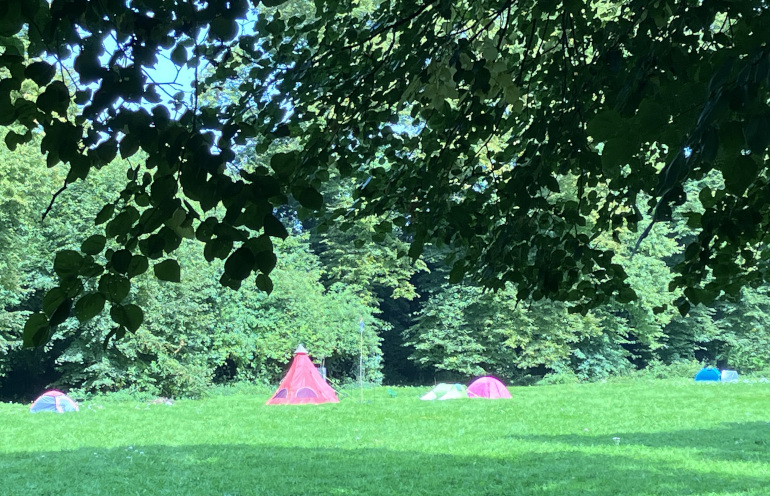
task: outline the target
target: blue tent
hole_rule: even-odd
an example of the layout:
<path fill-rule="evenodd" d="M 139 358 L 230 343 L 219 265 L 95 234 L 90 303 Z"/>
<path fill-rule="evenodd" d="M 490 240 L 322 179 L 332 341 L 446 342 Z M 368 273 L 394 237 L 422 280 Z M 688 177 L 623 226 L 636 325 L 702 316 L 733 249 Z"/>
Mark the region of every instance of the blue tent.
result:
<path fill-rule="evenodd" d="M 31 413 L 43 412 L 47 411 L 52 412 L 62 413 L 75 411 L 79 411 L 78 405 L 73 400 L 63 393 L 55 390 L 51 390 L 46 392 L 36 399 L 29 409 Z"/>
<path fill-rule="evenodd" d="M 695 377 L 695 381 L 720 381 L 721 377 L 721 372 L 717 369 L 712 367 L 704 368 L 697 373 Z"/>

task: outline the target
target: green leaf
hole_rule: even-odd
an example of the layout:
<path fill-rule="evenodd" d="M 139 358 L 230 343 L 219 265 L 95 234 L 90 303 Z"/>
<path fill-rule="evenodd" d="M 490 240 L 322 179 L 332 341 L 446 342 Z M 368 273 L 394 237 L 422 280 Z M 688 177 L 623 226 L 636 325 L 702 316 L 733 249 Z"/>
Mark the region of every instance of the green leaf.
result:
<path fill-rule="evenodd" d="M 99 225 L 104 223 L 111 219 L 115 209 L 115 204 L 106 204 L 100 211 L 97 215 L 95 219 L 95 224 Z"/>
<path fill-rule="evenodd" d="M 92 235 L 84 241 L 81 245 L 81 251 L 86 254 L 91 255 L 96 255 L 102 252 L 106 244 L 106 237 L 102 235 Z"/>
<path fill-rule="evenodd" d="M 210 262 L 217 258 L 222 260 L 226 259 L 232 250 L 233 246 L 233 239 L 216 237 L 210 240 L 205 244 L 204 251 L 204 256 L 206 260 Z"/>
<path fill-rule="evenodd" d="M 86 89 L 84 90 L 79 90 L 75 92 L 74 102 L 78 105 L 84 105 L 90 101 L 92 93 L 92 89 Z"/>
<path fill-rule="evenodd" d="M 273 136 L 277 138 L 281 138 L 290 137 L 291 135 L 291 129 L 289 126 L 285 124 L 280 124 L 282 125 L 277 126 L 276 130 L 273 132 Z"/>
<path fill-rule="evenodd" d="M 137 209 L 132 206 L 129 206 L 122 212 L 113 218 L 107 225 L 105 230 L 108 237 L 113 238 L 129 233 L 131 229 L 140 217 Z"/>
<path fill-rule="evenodd" d="M 269 295 L 273 290 L 274 286 L 272 281 L 269 276 L 263 274 L 259 274 L 255 279 L 256 287 L 260 290 L 264 292 Z"/>
<path fill-rule="evenodd" d="M 135 133 L 129 133 L 120 141 L 119 145 L 119 149 L 121 158 L 125 159 L 130 157 L 134 155 L 139 149 L 140 143 L 139 139 Z"/>
<path fill-rule="evenodd" d="M 167 259 L 153 266 L 156 277 L 160 280 L 179 283 L 181 279 L 180 274 L 180 268 L 178 262 L 172 259 Z"/>
<path fill-rule="evenodd" d="M 105 164 L 109 164 L 116 158 L 118 151 L 118 143 L 113 139 L 109 139 L 104 142 L 98 145 L 94 151 L 96 155 L 101 162 Z"/>
<path fill-rule="evenodd" d="M 117 326 L 110 331 L 105 338 L 103 342 L 103 348 L 106 349 L 109 344 L 109 341 L 114 338 L 116 340 L 120 340 L 125 336 L 126 332 L 126 328 L 122 326 Z"/>
<path fill-rule="evenodd" d="M 159 234 L 154 234 L 145 239 L 141 240 L 138 245 L 142 254 L 152 259 L 160 258 L 163 254 L 163 250 L 165 246 L 165 241 Z"/>
<path fill-rule="evenodd" d="M 239 290 L 242 284 L 241 280 L 234 279 L 230 277 L 227 273 L 223 273 L 220 278 L 219 282 L 222 286 L 230 288 L 234 290 Z"/>
<path fill-rule="evenodd" d="M 31 64 L 25 69 L 25 77 L 32 80 L 36 84 L 41 87 L 47 85 L 54 77 L 56 73 L 55 67 L 43 61 L 39 61 Z"/>
<path fill-rule="evenodd" d="M 149 263 L 147 257 L 142 255 L 133 255 L 129 264 L 127 271 L 127 277 L 132 278 L 136 276 L 140 275 L 144 273 L 149 269 Z"/>
<path fill-rule="evenodd" d="M 417 260 L 423 252 L 424 248 L 424 241 L 416 239 L 411 242 L 408 252 L 408 256 L 413 260 Z"/>
<path fill-rule="evenodd" d="M 157 91 L 155 84 L 151 84 L 147 86 L 147 87 L 144 93 L 144 99 L 151 104 L 155 104 L 159 103 L 163 100 L 160 95 Z"/>
<path fill-rule="evenodd" d="M 594 138 L 598 142 L 602 142 L 621 134 L 623 129 L 623 121 L 618 111 L 612 109 L 602 111 L 595 116 L 588 122 L 587 127 L 588 134 Z"/>
<path fill-rule="evenodd" d="M 296 170 L 299 160 L 299 152 L 295 151 L 290 152 L 283 152 L 277 153 L 271 158 L 270 165 L 279 177 L 283 178 L 287 178 Z"/>
<path fill-rule="evenodd" d="M 130 282 L 126 277 L 115 274 L 105 274 L 100 278 L 98 288 L 100 293 L 104 294 L 108 300 L 116 303 L 120 302 L 128 296 L 131 287 Z"/>
<path fill-rule="evenodd" d="M 620 177 L 621 170 L 622 166 L 630 163 L 636 150 L 633 144 L 625 137 L 614 138 L 606 143 L 602 151 L 601 158 L 603 171 L 607 178 L 612 179 L 616 179 Z"/>
<path fill-rule="evenodd" d="M 70 102 L 70 97 L 69 92 L 65 84 L 61 81 L 56 80 L 49 84 L 44 92 L 38 96 L 36 103 L 39 109 L 44 112 L 49 113 L 53 111 L 57 112 L 61 116 L 66 116 L 68 107 Z"/>
<path fill-rule="evenodd" d="M 126 249 L 122 249 L 115 252 L 110 259 L 110 263 L 112 267 L 116 272 L 121 273 L 125 273 L 127 272 L 132 259 L 132 255 L 130 251 Z"/>
<path fill-rule="evenodd" d="M 107 298 L 101 293 L 89 293 L 82 296 L 76 303 L 74 309 L 75 316 L 81 323 L 86 322 L 102 312 Z"/>
<path fill-rule="evenodd" d="M 264 233 L 271 237 L 276 237 L 281 239 L 285 239 L 288 237 L 288 233 L 283 223 L 272 214 L 268 214 L 265 216 L 264 227 Z"/>
<path fill-rule="evenodd" d="M 21 2 L 9 2 L 5 1 L 0 4 L 0 36 L 7 37 L 14 37 L 4 43 L 7 43 L 6 49 L 6 53 L 15 55 L 23 59 L 23 44 L 20 51 L 20 49 L 16 47 L 14 41 L 20 43 L 20 41 L 14 36 L 23 28 L 24 22 L 24 18 L 22 17 Z"/>
<path fill-rule="evenodd" d="M 616 299 L 620 303 L 629 303 L 637 299 L 637 295 L 635 291 L 630 287 L 622 287 L 620 290 Z"/>
<path fill-rule="evenodd" d="M 66 298 L 58 307 L 51 316 L 49 321 L 49 325 L 53 328 L 64 322 L 70 315 L 72 306 L 72 301 L 70 298 Z"/>
<path fill-rule="evenodd" d="M 766 115 L 757 115 L 751 117 L 745 124 L 743 130 L 744 136 L 747 144 L 752 153 L 758 155 L 762 154 L 770 141 L 770 118 Z"/>
<path fill-rule="evenodd" d="M 157 204 L 161 204 L 165 200 L 174 196 L 178 189 L 178 183 L 176 179 L 173 175 L 167 174 L 168 175 L 157 176 L 154 178 L 150 189 L 152 198 Z"/>
<path fill-rule="evenodd" d="M 662 130 L 660 129 L 668 125 L 670 113 L 664 106 L 657 102 L 650 99 L 646 99 L 641 102 L 637 113 L 636 120 L 639 126 L 639 130 L 645 135 L 654 135 Z"/>
<path fill-rule="evenodd" d="M 224 266 L 225 273 L 232 279 L 240 281 L 245 279 L 249 276 L 253 269 L 255 264 L 255 257 L 251 250 L 245 247 L 241 247 L 234 251 L 227 259 Z"/>
<path fill-rule="evenodd" d="M 255 257 L 255 264 L 259 271 L 266 275 L 271 273 L 275 267 L 277 262 L 277 257 L 274 252 L 268 251 L 264 251 L 256 254 Z"/>
<path fill-rule="evenodd" d="M 13 105 L 10 100 L 8 93 L 3 94 L 0 90 L 0 126 L 4 127 L 14 123 L 16 120 L 16 112 Z"/>
<path fill-rule="evenodd" d="M 13 131 L 8 131 L 5 137 L 5 141 L 6 145 L 11 152 L 15 151 L 18 145 L 23 142 L 24 136 L 20 135 Z"/>
<path fill-rule="evenodd" d="M 676 305 L 679 312 L 682 317 L 686 317 L 691 307 L 690 303 L 684 297 L 680 297 L 673 303 Z"/>
<path fill-rule="evenodd" d="M 319 210 L 323 208 L 323 196 L 315 189 L 311 187 L 307 187 L 299 190 L 295 196 L 302 206 L 314 210 Z"/>
<path fill-rule="evenodd" d="M 736 160 L 726 163 L 722 169 L 722 174 L 724 178 L 726 190 L 736 195 L 742 195 L 744 192 L 757 177 L 758 167 L 756 163 L 751 156 L 740 155 Z"/>
<path fill-rule="evenodd" d="M 464 277 L 467 270 L 464 262 L 460 261 L 454 264 L 450 272 L 449 276 L 449 280 L 450 284 L 455 284 L 460 282 Z"/>
<path fill-rule="evenodd" d="M 99 276 L 104 273 L 104 267 L 100 264 L 95 261 L 92 256 L 87 256 L 84 264 L 81 268 L 80 272 L 80 276 L 87 278 L 93 278 Z"/>
<path fill-rule="evenodd" d="M 63 279 L 61 282 L 61 286 L 67 293 L 68 297 L 72 298 L 76 297 L 83 291 L 84 287 L 82 280 L 79 278 L 71 278 L 67 279 Z M 81 268 L 81 276 L 82 274 L 83 268 Z"/>
<path fill-rule="evenodd" d="M 223 41 L 229 41 L 236 37 L 238 33 L 238 25 L 233 19 L 229 19 L 220 16 L 213 19 L 210 24 L 211 34 L 216 38 Z"/>
<path fill-rule="evenodd" d="M 23 336 L 23 347 L 26 348 L 38 347 L 44 344 L 49 340 L 50 334 L 49 319 L 44 313 L 35 313 L 29 317 L 24 327 Z"/>
<path fill-rule="evenodd" d="M 64 250 L 57 253 L 54 260 L 54 270 L 59 277 L 64 278 L 75 276 L 77 276 L 83 261 L 83 258 L 79 252 L 72 250 Z"/>
<path fill-rule="evenodd" d="M 171 61 L 176 65 L 180 67 L 186 64 L 188 56 L 187 50 L 185 46 L 184 47 L 180 42 L 171 53 Z"/>
<path fill-rule="evenodd" d="M 141 308 L 135 304 L 121 305 L 113 305 L 110 311 L 110 315 L 113 321 L 121 326 L 125 327 L 130 332 L 134 332 L 139 329 L 144 320 L 144 314 Z"/>
<path fill-rule="evenodd" d="M 255 238 L 251 238 L 244 243 L 253 253 L 258 254 L 261 252 L 273 252 L 274 247 L 271 238 L 268 236 L 263 234 Z"/>
<path fill-rule="evenodd" d="M 209 217 L 200 223 L 196 231 L 196 238 L 200 241 L 207 242 L 213 237 L 214 233 L 214 228 L 218 225 L 218 220 L 213 217 Z"/>
<path fill-rule="evenodd" d="M 42 305 L 44 314 L 50 317 L 68 297 L 67 292 L 60 287 L 54 287 L 47 292 L 43 299 Z"/>
<path fill-rule="evenodd" d="M 181 243 L 182 238 L 177 232 L 170 228 L 165 226 L 157 233 L 163 239 L 164 245 L 164 251 L 167 253 L 171 253 L 179 247 Z"/>

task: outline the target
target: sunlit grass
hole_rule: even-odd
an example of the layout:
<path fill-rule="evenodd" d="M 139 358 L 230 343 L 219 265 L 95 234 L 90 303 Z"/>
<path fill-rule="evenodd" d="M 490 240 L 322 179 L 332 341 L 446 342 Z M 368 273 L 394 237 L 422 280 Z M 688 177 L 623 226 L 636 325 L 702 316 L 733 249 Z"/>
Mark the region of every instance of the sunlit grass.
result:
<path fill-rule="evenodd" d="M 28 405 L 0 404 L 0 495 L 296 495 L 300 494 L 515 495 L 770 495 L 770 384 L 696 384 L 690 381 L 660 381 L 512 388 L 513 400 L 459 400 L 424 403 L 417 398 L 428 389 L 397 389 L 394 399 L 385 388 L 364 391 L 364 404 L 355 392 L 337 404 L 313 406 L 265 406 L 268 394 L 218 396 L 201 400 L 181 400 L 170 406 L 105 400 L 82 403 L 79 414 L 28 414 Z"/>

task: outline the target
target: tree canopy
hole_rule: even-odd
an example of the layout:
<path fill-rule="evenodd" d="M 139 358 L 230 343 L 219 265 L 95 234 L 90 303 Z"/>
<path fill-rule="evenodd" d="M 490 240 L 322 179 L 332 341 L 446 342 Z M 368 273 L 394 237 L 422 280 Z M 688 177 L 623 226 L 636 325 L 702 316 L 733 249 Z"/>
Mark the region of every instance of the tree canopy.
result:
<path fill-rule="evenodd" d="M 417 259 L 428 245 L 441 247 L 451 282 L 468 277 L 493 290 L 512 284 L 518 298 L 562 300 L 579 313 L 609 302 L 626 303 L 638 298 L 616 256 L 628 256 L 644 244 L 654 225 L 684 214 L 691 231 L 671 285 L 684 291 L 675 304 L 685 314 L 692 304 L 709 304 L 721 296 L 738 297 L 745 286 L 757 287 L 768 279 L 770 215 L 766 149 L 770 139 L 770 113 L 768 109 L 770 14 L 763 0 L 666 1 L 386 0 L 381 2 L 288 0 L 183 2 L 164 0 L 8 0 L 0 3 L 0 121 L 10 150 L 41 135 L 40 146 L 50 166 L 66 166 L 65 188 L 121 157 L 130 162 L 122 192 L 95 216 L 103 231 L 84 240 L 79 250 L 58 251 L 53 266 L 60 283 L 43 298 L 43 311 L 28 318 L 24 343 L 39 346 L 72 314 L 84 321 L 108 308 L 118 336 L 139 329 L 144 311 L 129 299 L 131 281 L 151 268 L 160 280 L 179 281 L 180 267 L 174 256 L 184 239 L 198 239 L 208 260 L 223 259 L 222 285 L 237 289 L 245 280 L 270 293 L 276 257 L 272 240 L 288 236 L 283 211 L 296 212 L 298 222 L 313 220 L 315 230 L 348 229 L 360 218 L 378 218 L 373 229 L 380 241 L 396 237 L 409 243 L 401 255 Z M 188 92 L 152 71 L 164 58 L 194 75 Z M 345 201 L 329 202 L 329 184 L 344 182 Z M 646 228 L 637 238 L 618 245 L 623 228 L 634 230 L 641 221 Z"/>

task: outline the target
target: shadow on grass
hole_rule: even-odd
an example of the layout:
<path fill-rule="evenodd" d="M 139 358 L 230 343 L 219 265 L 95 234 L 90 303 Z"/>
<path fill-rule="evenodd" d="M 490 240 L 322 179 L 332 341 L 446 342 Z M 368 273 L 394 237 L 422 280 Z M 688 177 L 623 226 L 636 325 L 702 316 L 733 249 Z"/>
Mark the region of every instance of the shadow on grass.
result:
<path fill-rule="evenodd" d="M 547 436 L 541 435 L 514 435 L 509 438 L 525 441 L 548 443 L 562 443 L 578 447 L 628 445 L 656 448 L 696 449 L 701 457 L 710 460 L 764 462 L 770 462 L 770 422 L 759 421 L 746 423 L 724 423 L 715 428 L 671 431 L 650 433 L 628 432 L 620 432 L 609 435 L 594 436 L 589 433 L 582 435 Z"/>
<path fill-rule="evenodd" d="M 272 495 L 533 495 L 553 496 L 572 495 L 596 496 L 766 494 L 768 476 L 720 472 L 720 463 L 694 470 L 649 457 L 637 459 L 627 454 L 592 454 L 572 451 L 520 454 L 503 458 L 459 456 L 374 449 L 297 448 L 241 445 L 200 445 L 180 446 L 146 445 L 111 449 L 85 448 L 68 451 L 0 454 L 0 493 L 4 496 L 55 495 L 227 495 L 231 496 Z"/>

